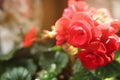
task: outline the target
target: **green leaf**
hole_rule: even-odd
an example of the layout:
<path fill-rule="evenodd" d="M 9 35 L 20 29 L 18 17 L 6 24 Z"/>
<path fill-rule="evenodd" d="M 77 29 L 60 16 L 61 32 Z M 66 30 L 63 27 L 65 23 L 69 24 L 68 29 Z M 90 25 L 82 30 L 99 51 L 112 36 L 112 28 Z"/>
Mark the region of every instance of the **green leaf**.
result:
<path fill-rule="evenodd" d="M 34 74 L 36 70 L 36 68 L 37 68 L 32 59 L 15 59 L 17 60 L 12 60 L 3 62 L 2 66 L 3 65 L 6 69 L 9 69 L 17 67 L 23 67 L 27 69 L 30 73 L 30 74 Z"/>
<path fill-rule="evenodd" d="M 39 60 L 39 65 L 42 66 L 43 69 L 49 71 L 51 69 L 51 65 L 54 64 L 56 67 L 55 72 L 56 74 L 60 73 L 63 68 L 67 65 L 68 59 L 68 55 L 62 51 L 49 51 L 47 52 L 41 53 Z"/>
<path fill-rule="evenodd" d="M 19 68 L 14 68 L 10 70 L 8 70 L 5 72 L 4 73 L 1 77 L 1 79 L 0 80 L 31 80 L 31 77 L 29 76 L 31 76 L 28 71 L 28 70 L 22 67 L 17 67 Z"/>
<path fill-rule="evenodd" d="M 68 62 L 68 55 L 67 54 L 63 52 L 57 51 L 55 55 L 55 62 L 57 69 L 55 71 L 59 73 L 60 73 L 63 68 L 65 68 Z"/>
<path fill-rule="evenodd" d="M 5 72 L 5 68 L 0 62 L 0 76 Z"/>
<path fill-rule="evenodd" d="M 115 78 L 113 77 L 109 78 L 104 79 L 106 80 L 115 80 Z"/>
<path fill-rule="evenodd" d="M 58 51 L 62 50 L 61 46 L 54 46 L 53 48 L 49 48 L 49 51 Z"/>
<path fill-rule="evenodd" d="M 80 62 L 81 61 L 77 60 L 74 66 L 73 71 L 73 77 L 72 75 L 71 80 L 103 80 L 99 78 L 98 78 L 95 76 L 94 76 L 93 72 L 89 71 L 84 68 L 83 67 Z"/>
<path fill-rule="evenodd" d="M 105 66 L 98 68 L 95 72 L 96 76 L 100 77 L 98 78 L 104 78 L 102 79 L 108 78 L 115 77 L 119 75 L 120 75 L 120 70 L 119 66 L 120 68 L 120 63 L 116 61 L 114 61 L 110 63 Z"/>
<path fill-rule="evenodd" d="M 115 52 L 115 60 L 120 61 L 120 48 L 119 50 Z"/>
<path fill-rule="evenodd" d="M 40 71 L 37 75 L 38 77 L 34 80 L 57 80 L 57 79 L 54 73 L 46 71 L 47 70 L 44 70 Z"/>

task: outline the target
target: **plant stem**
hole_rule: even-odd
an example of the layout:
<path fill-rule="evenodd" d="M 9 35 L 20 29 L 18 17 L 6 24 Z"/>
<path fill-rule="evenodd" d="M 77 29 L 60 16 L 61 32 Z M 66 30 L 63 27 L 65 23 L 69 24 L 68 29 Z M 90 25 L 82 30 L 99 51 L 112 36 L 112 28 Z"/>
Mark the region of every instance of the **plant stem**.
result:
<path fill-rule="evenodd" d="M 58 80 L 70 80 L 71 75 L 72 77 L 73 69 L 76 59 L 76 56 L 70 55 L 69 56 L 69 60 L 67 65 L 57 77 L 58 77 Z"/>

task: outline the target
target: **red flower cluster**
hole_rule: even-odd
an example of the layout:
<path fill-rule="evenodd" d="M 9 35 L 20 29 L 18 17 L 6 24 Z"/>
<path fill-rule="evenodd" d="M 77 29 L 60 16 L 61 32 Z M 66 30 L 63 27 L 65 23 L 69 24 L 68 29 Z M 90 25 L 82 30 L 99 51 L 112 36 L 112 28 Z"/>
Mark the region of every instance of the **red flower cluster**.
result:
<path fill-rule="evenodd" d="M 68 0 L 68 6 L 64 11 L 62 17 L 57 21 L 55 25 L 56 27 L 56 38 L 57 42 L 56 43 L 57 45 L 61 45 L 67 42 L 68 43 L 75 47 L 80 48 L 81 50 L 78 54 L 78 58 L 79 58 L 81 62 L 84 67 L 90 70 L 94 69 L 100 66 L 103 66 L 112 61 L 113 61 L 114 57 L 114 51 L 118 50 L 119 46 L 119 39 L 120 39 L 116 34 L 118 31 L 119 26 L 120 28 L 120 22 L 113 19 L 110 14 L 108 10 L 104 8 L 96 9 L 92 8 L 88 9 L 88 6 L 85 1 L 79 0 L 78 1 L 72 0 Z"/>

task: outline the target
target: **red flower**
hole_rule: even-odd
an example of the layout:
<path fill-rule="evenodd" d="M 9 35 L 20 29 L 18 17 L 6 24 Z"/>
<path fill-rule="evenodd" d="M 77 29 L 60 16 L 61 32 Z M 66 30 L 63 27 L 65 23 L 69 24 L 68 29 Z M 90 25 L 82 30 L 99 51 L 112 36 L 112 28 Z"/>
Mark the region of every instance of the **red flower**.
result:
<path fill-rule="evenodd" d="M 66 31 L 67 27 L 68 27 L 69 23 L 70 20 L 66 18 L 61 18 L 56 22 L 55 27 L 56 25 L 56 41 L 57 39 L 56 45 L 61 45 L 66 41 L 65 37 L 66 33 L 65 35 Z"/>
<path fill-rule="evenodd" d="M 112 27 L 110 23 L 102 23 L 98 25 L 97 28 L 102 32 L 102 36 L 108 37 L 107 36 L 115 34 L 118 30 L 119 29 L 117 29 L 113 27 Z"/>
<path fill-rule="evenodd" d="M 56 27 L 56 34 L 57 32 L 56 37 L 57 42 L 56 43 L 57 45 L 61 45 L 65 42 L 67 41 L 67 42 L 75 47 L 80 47 L 78 48 L 82 47 L 82 48 L 86 46 L 92 39 L 99 38 L 101 37 L 101 31 L 94 26 L 94 22 L 91 18 L 88 13 L 84 12 L 76 12 L 72 18 L 72 19 L 65 17 L 60 18 L 56 23 L 55 25 Z"/>
<path fill-rule="evenodd" d="M 78 57 L 81 61 L 82 65 L 89 70 L 91 70 L 95 69 L 100 66 L 103 66 L 112 61 L 113 61 L 114 55 L 114 54 L 112 51 L 111 53 L 107 52 L 107 51 L 103 43 L 99 42 L 95 41 L 97 42 L 92 42 L 87 48 L 86 50 L 81 51 L 78 53 Z"/>
<path fill-rule="evenodd" d="M 73 0 L 68 0 L 68 8 L 71 8 L 73 10 L 71 11 L 77 12 L 86 11 L 88 8 L 88 6 L 86 2 L 82 0 L 77 0 L 79 1 Z"/>
<path fill-rule="evenodd" d="M 105 8 L 101 8 L 97 9 L 92 9 L 90 10 L 90 14 L 92 17 L 98 24 L 103 23 L 109 23 L 113 21 L 113 19 L 109 11 L 110 10 L 108 10 Z"/>
<path fill-rule="evenodd" d="M 114 51 L 118 50 L 119 46 L 120 38 L 116 35 L 114 35 L 118 32 L 118 28 L 120 28 L 120 21 L 118 21 L 114 20 L 107 9 L 103 8 L 97 9 L 93 9 L 93 8 L 87 11 L 88 7 L 88 5 L 82 0 L 69 0 L 68 2 L 68 6 L 64 11 L 62 17 L 57 21 L 55 25 L 56 27 L 56 38 L 57 42 L 56 43 L 57 45 L 61 45 L 66 42 L 70 44 L 75 47 L 80 48 L 81 51 L 78 53 L 78 57 L 81 61 L 84 67 L 90 70 L 94 69 L 100 66 L 103 66 L 107 64 L 112 61 L 113 61 L 114 57 Z"/>
<path fill-rule="evenodd" d="M 64 11 L 62 17 L 73 18 L 71 17 L 75 14 L 74 13 L 78 12 L 82 12 L 87 10 L 88 8 L 88 6 L 86 2 L 84 1 L 78 0 L 80 1 L 72 0 L 68 0 L 68 7 L 64 9 Z"/>
<path fill-rule="evenodd" d="M 24 37 L 23 41 L 23 45 L 25 49 L 26 48 L 32 45 L 33 42 L 36 41 L 36 27 L 34 27 L 30 29 Z"/>
<path fill-rule="evenodd" d="M 97 28 L 102 32 L 102 36 L 108 36 L 114 34 L 118 31 L 118 26 L 120 26 L 120 22 L 118 21 L 114 21 L 114 20 L 111 15 L 109 11 L 105 8 L 102 8 L 98 9 L 92 9 L 90 10 L 90 14 L 92 17 L 95 23 L 96 28 Z"/>
<path fill-rule="evenodd" d="M 120 21 L 113 21 L 112 23 L 111 21 L 111 26 L 117 29 L 120 28 Z"/>
<path fill-rule="evenodd" d="M 88 14 L 86 13 L 78 13 L 74 14 L 74 15 L 69 25 L 69 26 L 66 31 L 66 38 L 67 42 L 76 47 L 84 47 L 85 46 L 91 41 L 92 37 L 92 28 L 94 28 L 94 26 L 92 20 Z"/>
<path fill-rule="evenodd" d="M 119 49 L 119 37 L 116 35 L 113 35 L 109 36 L 103 39 L 102 37 L 102 42 L 104 43 L 107 50 L 107 52 L 113 52 Z"/>

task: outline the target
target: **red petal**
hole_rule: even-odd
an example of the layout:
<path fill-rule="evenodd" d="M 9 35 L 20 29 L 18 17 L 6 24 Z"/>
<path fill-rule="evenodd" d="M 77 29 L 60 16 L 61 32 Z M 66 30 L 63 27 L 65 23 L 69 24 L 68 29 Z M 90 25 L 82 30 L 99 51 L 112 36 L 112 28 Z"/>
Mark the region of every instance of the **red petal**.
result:
<path fill-rule="evenodd" d="M 67 18 L 61 18 L 56 22 L 55 26 L 56 28 L 56 41 L 57 39 L 56 45 L 62 45 L 65 41 L 65 33 L 67 26 L 68 28 L 69 22 L 70 20 Z"/>
<path fill-rule="evenodd" d="M 72 8 L 73 11 L 76 12 L 86 11 L 88 8 L 88 6 L 86 2 L 82 0 L 77 0 L 79 1 L 73 0 L 68 0 L 68 7 Z"/>
<path fill-rule="evenodd" d="M 88 22 L 91 26 L 92 27 L 93 27 L 94 21 L 93 20 L 87 12 L 79 12 L 75 13 L 72 19 L 74 21 L 84 21 Z"/>
<path fill-rule="evenodd" d="M 99 66 L 102 66 L 103 65 L 105 61 L 103 57 L 99 55 L 97 55 L 97 64 L 98 62 Z"/>
<path fill-rule="evenodd" d="M 106 49 L 103 43 L 96 41 L 93 42 L 88 46 L 88 50 L 99 53 L 106 53 Z"/>
<path fill-rule="evenodd" d="M 71 23 L 71 24 L 68 28 L 66 32 L 66 36 L 67 42 L 74 46 L 75 47 L 85 47 L 87 43 L 88 44 L 89 43 L 92 37 L 91 30 L 87 28 L 90 26 L 86 21 L 78 21 L 80 22 L 75 22 Z"/>
<path fill-rule="evenodd" d="M 98 62 L 95 61 L 97 61 L 97 57 L 89 52 L 85 51 L 82 51 L 78 53 L 78 57 L 84 67 L 89 70 L 92 70 L 98 67 Z"/>
<path fill-rule="evenodd" d="M 119 37 L 116 35 L 112 35 L 114 36 L 109 36 L 107 40 L 106 41 L 105 45 L 107 49 L 108 52 L 112 52 L 116 50 L 118 50 L 119 46 L 118 39 L 119 41 Z"/>
<path fill-rule="evenodd" d="M 69 21 L 71 21 L 67 18 L 60 18 L 55 24 L 57 34 L 64 34 L 65 31 L 69 24 Z"/>
<path fill-rule="evenodd" d="M 119 28 L 118 27 L 120 28 L 120 21 L 113 21 L 112 23 L 111 21 L 111 26 L 115 28 Z"/>
<path fill-rule="evenodd" d="M 25 48 L 31 46 L 34 41 L 36 41 L 36 33 L 37 35 L 36 27 L 34 27 L 30 29 L 24 37 L 23 42 L 24 49 Z"/>
<path fill-rule="evenodd" d="M 114 55 L 113 51 L 112 53 L 108 53 L 109 58 L 110 56 L 111 61 L 110 62 L 114 60 L 115 53 Z"/>

